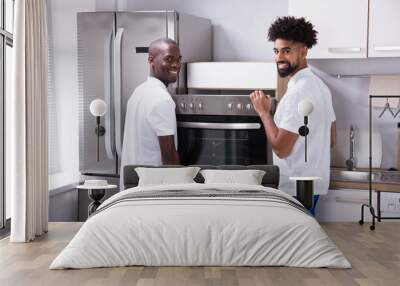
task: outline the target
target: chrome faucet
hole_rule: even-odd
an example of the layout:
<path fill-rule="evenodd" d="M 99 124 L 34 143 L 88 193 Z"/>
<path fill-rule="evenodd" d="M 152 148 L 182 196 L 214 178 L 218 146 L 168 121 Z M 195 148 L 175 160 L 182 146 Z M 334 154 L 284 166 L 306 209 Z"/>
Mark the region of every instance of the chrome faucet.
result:
<path fill-rule="evenodd" d="M 351 124 L 350 129 L 350 158 L 346 160 L 346 164 L 347 170 L 352 171 L 354 171 L 356 166 L 355 149 L 355 131 L 353 126 Z"/>

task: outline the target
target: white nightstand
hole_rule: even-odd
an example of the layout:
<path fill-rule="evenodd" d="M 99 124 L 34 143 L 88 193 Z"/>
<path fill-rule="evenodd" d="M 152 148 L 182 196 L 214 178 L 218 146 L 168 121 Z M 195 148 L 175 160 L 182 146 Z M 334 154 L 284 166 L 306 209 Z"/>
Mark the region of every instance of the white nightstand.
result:
<path fill-rule="evenodd" d="M 87 183 L 80 185 L 77 186 L 78 189 L 84 189 L 88 190 L 88 194 L 89 198 L 93 201 L 89 204 L 88 209 L 88 216 L 90 216 L 99 207 L 101 203 L 100 200 L 104 197 L 106 190 L 110 190 L 118 188 L 118 186 L 116 185 L 109 185 L 111 184 L 103 185 L 98 185 L 86 184 Z"/>

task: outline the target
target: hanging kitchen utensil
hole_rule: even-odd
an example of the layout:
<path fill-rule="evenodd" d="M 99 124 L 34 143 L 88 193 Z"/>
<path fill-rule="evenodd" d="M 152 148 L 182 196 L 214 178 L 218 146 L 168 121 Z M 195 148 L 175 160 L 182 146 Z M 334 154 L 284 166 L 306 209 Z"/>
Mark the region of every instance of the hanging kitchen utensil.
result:
<path fill-rule="evenodd" d="M 397 125 L 398 139 L 396 147 L 397 145 L 397 160 L 396 164 L 397 170 L 400 170 L 400 121 Z"/>
<path fill-rule="evenodd" d="M 384 108 L 381 113 L 378 117 L 379 118 L 381 118 L 386 111 L 387 109 L 390 112 L 393 117 L 395 117 L 395 115 L 391 108 L 389 102 L 389 100 L 390 99 L 386 98 L 386 103 L 384 107 Z"/>
<path fill-rule="evenodd" d="M 398 117 L 397 116 L 400 112 L 400 101 L 399 99 L 397 107 L 397 111 L 394 116 L 394 117 Z"/>

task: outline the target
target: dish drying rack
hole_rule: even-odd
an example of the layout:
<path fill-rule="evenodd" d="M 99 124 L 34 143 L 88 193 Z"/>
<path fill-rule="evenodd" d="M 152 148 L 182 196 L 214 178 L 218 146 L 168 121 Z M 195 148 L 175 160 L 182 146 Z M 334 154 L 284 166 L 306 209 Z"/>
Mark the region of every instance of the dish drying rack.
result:
<path fill-rule="evenodd" d="M 386 98 L 387 101 L 382 112 L 380 113 L 379 118 L 387 111 L 395 118 L 400 114 L 400 108 L 394 112 L 391 108 L 389 102 L 389 98 L 399 98 L 400 100 L 400 95 L 369 95 L 369 180 L 368 178 L 369 184 L 369 199 L 368 204 L 362 204 L 361 209 L 361 219 L 358 221 L 361 226 L 364 222 L 364 208 L 369 208 L 372 218 L 372 223 L 370 226 L 370 230 L 375 230 L 376 220 L 380 221 L 386 219 L 400 219 L 400 217 L 382 217 L 381 215 L 380 206 L 381 202 L 380 198 L 381 196 L 381 192 L 386 192 L 381 190 L 374 190 L 377 194 L 377 212 L 376 214 L 375 209 L 372 203 L 372 190 L 373 192 L 372 183 L 372 103 L 373 99 L 378 98 L 383 99 L 381 98 Z M 398 191 L 400 193 L 400 187 Z"/>

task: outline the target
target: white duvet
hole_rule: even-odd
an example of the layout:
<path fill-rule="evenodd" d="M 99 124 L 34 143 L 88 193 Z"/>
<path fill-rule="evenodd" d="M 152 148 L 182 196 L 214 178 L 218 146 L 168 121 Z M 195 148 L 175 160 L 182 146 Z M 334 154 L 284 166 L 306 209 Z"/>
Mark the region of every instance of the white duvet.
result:
<path fill-rule="evenodd" d="M 261 186 L 230 184 L 181 184 L 175 185 L 136 187 L 117 194 L 105 201 L 99 208 L 103 210 L 89 218 L 72 240 L 50 265 L 50 269 L 108 267 L 134 265 L 158 266 L 277 266 L 351 268 L 350 264 L 341 252 L 330 239 L 315 219 L 292 205 L 255 198 L 237 198 L 233 197 L 219 198 L 208 197 L 156 198 L 123 201 L 113 204 L 119 198 L 135 192 L 179 190 L 201 190 L 213 188 L 220 190 L 260 190 L 272 192 L 281 197 L 294 201 L 291 197 L 278 190 Z"/>

